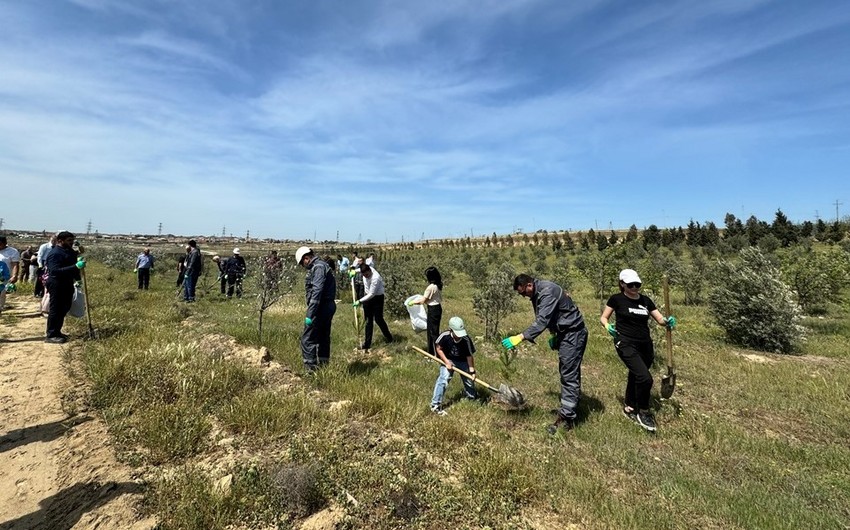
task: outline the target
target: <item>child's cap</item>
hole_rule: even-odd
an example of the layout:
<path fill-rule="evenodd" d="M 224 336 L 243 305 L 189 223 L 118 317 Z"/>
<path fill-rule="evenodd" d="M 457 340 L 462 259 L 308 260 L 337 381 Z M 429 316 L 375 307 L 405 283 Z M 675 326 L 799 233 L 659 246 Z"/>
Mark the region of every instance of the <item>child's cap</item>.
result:
<path fill-rule="evenodd" d="M 460 317 L 454 316 L 449 321 L 449 326 L 454 334 L 459 337 L 463 337 L 467 336 L 467 332 L 463 321 Z"/>

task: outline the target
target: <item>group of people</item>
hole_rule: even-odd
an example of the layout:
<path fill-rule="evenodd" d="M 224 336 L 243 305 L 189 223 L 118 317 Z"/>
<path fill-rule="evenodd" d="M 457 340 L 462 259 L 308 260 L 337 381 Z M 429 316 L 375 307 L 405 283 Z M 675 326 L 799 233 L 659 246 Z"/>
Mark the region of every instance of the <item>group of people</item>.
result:
<path fill-rule="evenodd" d="M 305 284 L 306 312 L 301 340 L 302 359 L 306 370 L 312 373 L 330 361 L 332 319 L 336 311 L 337 286 L 334 265 L 338 264 L 341 273 L 347 273 L 354 287 L 353 308 L 362 307 L 365 320 L 364 339 L 360 346 L 363 351 L 371 348 L 375 323 L 388 344 L 395 340 L 383 316 L 385 299 L 384 280 L 376 269 L 374 254 L 363 259 L 356 255 L 351 262 L 339 255 L 336 260 L 319 258 L 310 247 L 303 246 L 294 253 L 297 264 L 306 269 Z M 558 354 L 561 391 L 557 417 L 547 430 L 553 434 L 562 428 L 571 429 L 575 424 L 581 389 L 581 366 L 588 339 L 588 332 L 582 313 L 565 290 L 554 282 L 522 274 L 514 278 L 513 289 L 531 302 L 535 317 L 525 331 L 502 339 L 502 346 L 511 350 L 524 341 L 534 341 L 545 331 L 549 331 L 548 346 Z M 650 410 L 650 393 L 653 383 L 650 368 L 654 359 L 654 349 L 648 323 L 650 319 L 673 330 L 677 322 L 674 316 L 664 317 L 650 298 L 640 292 L 642 283 L 636 270 L 624 269 L 619 273 L 619 291 L 610 297 L 600 317 L 600 322 L 613 339 L 616 352 L 628 370 L 622 415 L 650 432 L 657 428 Z M 21 276 L 21 261 L 35 258 L 35 295 L 40 297 L 38 282 L 50 295 L 45 342 L 64 343 L 69 339 L 61 330 L 85 261 L 74 247 L 75 235 L 62 230 L 35 252 L 30 246 L 24 256 L 8 245 L 6 236 L 0 236 L 0 311 L 4 308 L 6 293 L 13 291 Z M 428 352 L 442 361 L 430 404 L 433 413 L 444 415 L 443 397 L 456 367 L 472 377 L 461 375 L 465 397 L 476 400 L 474 355 L 475 347 L 462 319 L 456 315 L 450 319 L 448 330 L 441 330 L 443 281 L 437 267 L 429 267 L 423 272 L 427 283 L 424 293 L 408 299 L 408 305 L 422 304 L 426 310 Z M 194 302 L 197 281 L 203 269 L 202 255 L 195 240 L 188 240 L 185 256 L 178 266 L 178 285 L 182 285 L 185 302 Z M 247 266 L 238 247 L 226 261 L 214 255 L 220 274 L 222 295 L 240 297 Z M 145 247 L 134 264 L 139 289 L 147 289 L 155 259 Z M 266 261 L 266 266 L 278 270 L 283 266 L 274 251 Z"/>
<path fill-rule="evenodd" d="M 522 274 L 514 278 L 513 288 L 518 294 L 530 300 L 535 318 L 525 330 L 502 340 L 502 346 L 511 350 L 524 341 L 534 341 L 545 331 L 549 330 L 548 347 L 557 353 L 559 362 L 560 396 L 556 419 L 547 429 L 550 434 L 574 428 L 581 391 L 581 366 L 588 339 L 588 330 L 581 312 L 568 293 L 554 282 Z M 664 317 L 650 298 L 640 292 L 642 283 L 636 271 L 624 268 L 619 275 L 619 292 L 610 296 L 599 320 L 613 339 L 616 352 L 628 370 L 623 409 L 624 416 L 649 432 L 657 429 L 650 407 L 650 393 L 653 383 L 650 371 L 654 358 L 653 343 L 649 328 L 649 319 L 672 330 L 677 324 L 674 316 Z M 456 367 L 472 377 L 461 375 L 466 399 L 477 399 L 475 383 L 474 345 L 461 318 L 456 315 L 449 320 L 449 329 L 441 331 L 443 282 L 436 266 L 425 269 L 427 286 L 423 294 L 409 300 L 408 305 L 421 304 L 426 308 L 428 351 L 443 362 L 434 387 L 430 407 L 432 412 L 444 416 L 443 397 Z M 307 311 L 301 342 L 303 362 L 310 373 L 329 362 L 331 324 L 335 312 L 336 285 L 332 265 L 316 256 L 309 247 L 300 247 L 296 253 L 296 262 L 307 270 L 305 285 Z M 357 258 L 349 263 L 338 255 L 341 270 L 345 267 L 353 281 L 356 275 L 362 275 L 364 287 L 362 294 L 355 294 L 354 307 L 363 306 L 366 319 L 365 341 L 360 348 L 368 349 L 371 343 L 374 320 L 389 343 L 393 340 L 383 316 L 384 288 L 382 278 L 373 266 Z"/>
<path fill-rule="evenodd" d="M 239 248 L 234 248 L 231 257 L 223 261 L 220 256 L 214 255 L 212 259 L 217 265 L 219 272 L 220 292 L 228 298 L 232 298 L 235 294 L 237 298 L 241 298 L 243 294 L 243 280 L 247 273 L 247 264 L 242 256 Z"/>
<path fill-rule="evenodd" d="M 81 277 L 80 271 L 85 267 L 85 260 L 80 256 L 81 251 L 75 248 L 75 235 L 67 231 L 61 231 L 40 247 L 36 254 L 31 246 L 22 255 L 16 248 L 8 246 L 7 236 L 0 236 L 0 313 L 5 306 L 6 292 L 15 292 L 17 283 L 22 277 L 22 266 L 30 270 L 29 276 L 35 283 L 34 296 L 41 298 L 47 293 L 47 320 L 45 338 L 46 343 L 61 344 L 67 342 L 69 336 L 62 332 L 65 318 L 71 308 L 77 283 Z M 32 271 L 33 257 L 36 261 L 36 268 Z"/>

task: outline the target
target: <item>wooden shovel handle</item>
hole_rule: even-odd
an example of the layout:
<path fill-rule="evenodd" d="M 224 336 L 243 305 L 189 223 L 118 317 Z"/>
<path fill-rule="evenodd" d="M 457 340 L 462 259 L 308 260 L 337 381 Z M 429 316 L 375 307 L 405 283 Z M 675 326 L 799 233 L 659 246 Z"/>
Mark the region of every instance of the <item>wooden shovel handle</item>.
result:
<path fill-rule="evenodd" d="M 352 293 L 352 302 L 356 301 L 356 294 L 353 276 L 350 280 L 351 289 Z M 359 325 L 357 308 L 355 306 L 354 311 L 355 327 L 359 329 Z"/>
<path fill-rule="evenodd" d="M 673 354 L 672 331 L 669 327 L 666 327 L 666 349 L 668 365 L 670 369 L 674 368 Z M 671 313 L 670 304 L 669 287 L 667 275 L 663 275 L 663 293 L 666 317 L 669 317 Z"/>
<path fill-rule="evenodd" d="M 94 340 L 94 329 L 92 323 L 89 304 L 89 300 L 86 277 L 85 268 L 80 269 L 82 285 L 83 285 L 83 291 L 85 303 L 85 310 L 90 338 Z"/>
<path fill-rule="evenodd" d="M 500 391 L 494 387 L 464 371 L 454 366 L 453 370 L 466 377 L 472 379 L 476 382 L 489 389 L 498 393 Z M 442 360 L 419 348 L 414 346 L 410 347 L 429 358 L 436 361 L 445 367 L 445 364 Z"/>

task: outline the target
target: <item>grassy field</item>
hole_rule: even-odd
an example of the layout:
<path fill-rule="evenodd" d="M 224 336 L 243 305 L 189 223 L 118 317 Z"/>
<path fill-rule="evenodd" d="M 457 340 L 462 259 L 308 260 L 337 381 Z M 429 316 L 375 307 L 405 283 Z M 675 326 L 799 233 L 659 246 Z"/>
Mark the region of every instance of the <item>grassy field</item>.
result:
<path fill-rule="evenodd" d="M 389 322 L 397 341 L 385 347 L 378 332 L 372 352 L 360 353 L 352 309 L 344 289 L 334 323 L 332 364 L 314 376 L 303 376 L 298 341 L 304 316 L 303 285 L 267 313 L 263 343 L 272 353 L 272 363 L 259 364 L 256 305 L 249 291 L 243 299 L 223 300 L 215 290 L 189 306 L 176 300 L 172 273 L 154 275 L 151 292 L 136 291 L 134 275 L 92 263 L 87 273 L 97 340 L 87 341 L 80 352 L 90 384 L 89 399 L 107 421 L 123 459 L 138 467 L 149 483 L 146 509 L 159 515 L 163 528 L 290 528 L 317 512 L 337 521 L 340 528 L 849 528 L 850 512 L 850 307 L 833 305 L 825 316 L 805 321 L 812 333 L 799 356 L 767 354 L 728 346 L 702 306 L 683 306 L 683 293 L 674 290 L 672 304 L 680 323 L 675 333 L 679 383 L 672 400 L 660 400 L 656 393 L 664 363 L 657 362 L 653 405 L 660 430 L 652 436 L 624 418 L 620 412 L 626 373 L 598 319 L 598 304 L 589 285 L 578 281 L 572 290 L 591 331 L 583 366 L 583 393 L 577 429 L 552 437 L 545 432 L 558 401 L 557 357 L 544 345 L 522 344 L 509 383 L 523 391 L 530 407 L 510 412 L 487 400 L 464 402 L 458 379 L 448 389 L 448 416 L 434 416 L 427 408 L 438 368 L 408 346 L 425 347 L 425 336 L 413 332 L 408 321 Z M 497 343 L 479 338 L 482 328 L 472 309 L 472 282 L 459 270 L 446 282 L 443 325 L 454 315 L 463 316 L 479 350 L 475 361 L 481 378 L 496 385 L 506 381 Z M 517 296 L 519 308 L 501 327 L 518 333 L 533 319 L 530 304 Z"/>

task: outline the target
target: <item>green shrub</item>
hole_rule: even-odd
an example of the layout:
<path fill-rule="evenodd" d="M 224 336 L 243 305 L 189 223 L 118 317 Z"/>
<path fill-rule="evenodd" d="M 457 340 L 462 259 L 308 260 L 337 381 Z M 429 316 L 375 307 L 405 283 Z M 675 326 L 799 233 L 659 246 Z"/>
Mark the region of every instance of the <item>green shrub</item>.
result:
<path fill-rule="evenodd" d="M 796 293 L 799 304 L 807 314 L 820 314 L 825 313 L 827 304 L 831 302 L 839 302 L 842 286 L 850 271 L 850 256 L 840 248 L 832 247 L 824 251 L 817 251 L 800 246 L 795 248 L 784 257 L 782 268 L 783 276 Z"/>
<path fill-rule="evenodd" d="M 723 329 L 729 342 L 743 346 L 765 351 L 789 353 L 805 338 L 805 330 L 801 325 L 802 311 L 795 299 L 791 288 L 781 281 L 779 271 L 756 247 L 749 247 L 740 252 L 741 263 L 723 260 L 719 261 L 714 277 L 714 286 L 709 301 L 709 308 L 718 325 Z"/>

